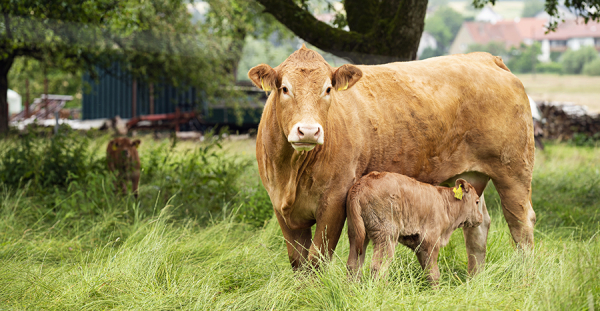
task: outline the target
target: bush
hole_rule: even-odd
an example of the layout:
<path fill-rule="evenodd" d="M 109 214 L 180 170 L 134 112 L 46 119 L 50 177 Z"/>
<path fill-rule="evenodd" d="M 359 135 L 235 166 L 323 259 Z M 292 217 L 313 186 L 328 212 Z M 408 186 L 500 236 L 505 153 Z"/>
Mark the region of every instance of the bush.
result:
<path fill-rule="evenodd" d="M 559 63 L 553 62 L 550 62 L 546 63 L 540 63 L 536 65 L 536 71 L 540 73 L 550 73 L 561 74 L 563 73 L 563 69 L 561 64 Z"/>
<path fill-rule="evenodd" d="M 8 146 L 0 159 L 0 182 L 12 187 L 29 182 L 32 188 L 39 191 L 45 188 L 60 187 L 65 187 L 72 181 L 86 178 L 87 173 L 105 171 L 104 159 L 96 159 L 90 151 L 88 138 L 63 127 L 58 134 L 46 139 L 36 137 L 38 132 L 31 131 L 19 139 L 15 140 L 13 144 Z"/>
<path fill-rule="evenodd" d="M 594 76 L 600 76 L 600 58 L 599 58 L 584 65 L 582 72 L 587 75 Z"/>
<path fill-rule="evenodd" d="M 537 66 L 538 62 L 537 55 L 541 54 L 541 45 L 537 42 L 532 45 L 528 46 L 522 43 L 519 48 L 512 48 L 510 52 L 510 58 L 507 63 L 507 65 L 511 71 L 519 73 L 527 73 L 532 72 L 533 66 Z"/>
<path fill-rule="evenodd" d="M 561 58 L 560 63 L 562 64 L 564 72 L 570 74 L 578 74 L 582 73 L 583 67 L 587 64 L 599 58 L 598 53 L 593 46 L 587 46 L 575 51 L 571 50 L 567 50 Z"/>

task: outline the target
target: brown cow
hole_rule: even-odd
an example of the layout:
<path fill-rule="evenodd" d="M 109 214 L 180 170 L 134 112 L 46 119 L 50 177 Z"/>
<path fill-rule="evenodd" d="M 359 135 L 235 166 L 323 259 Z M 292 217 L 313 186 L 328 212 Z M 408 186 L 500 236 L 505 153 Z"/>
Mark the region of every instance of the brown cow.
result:
<path fill-rule="evenodd" d="M 457 179 L 454 188 L 435 186 L 419 182 L 412 178 L 400 174 L 372 172 L 359 180 L 350 190 L 347 197 L 348 233 L 350 241 L 350 252 L 348 260 L 348 269 L 354 274 L 363 264 L 367 245 L 371 239 L 374 245 L 374 253 L 371 268 L 373 276 L 384 274 L 394 256 L 395 248 L 398 242 L 407 246 L 415 251 L 422 268 L 429 271 L 428 279 L 436 285 L 440 275 L 437 260 L 440 248 L 447 244 L 453 231 L 460 227 L 475 227 L 480 225 L 483 220 L 483 215 L 479 208 L 479 198 L 474 187 L 463 179 Z"/>
<path fill-rule="evenodd" d="M 109 170 L 113 172 L 117 171 L 116 189 L 121 189 L 122 193 L 127 193 L 127 181 L 132 181 L 132 191 L 135 197 L 138 198 L 138 187 L 140 176 L 140 162 L 137 149 L 141 142 L 137 139 L 132 142 L 129 138 L 123 137 L 112 139 L 108 144 L 107 149 L 107 159 Z"/>
<path fill-rule="evenodd" d="M 362 176 L 372 171 L 396 172 L 433 185 L 452 186 L 457 178 L 463 178 L 473 185 L 480 197 L 491 177 L 500 196 L 504 214 L 515 242 L 520 246 L 532 247 L 535 216 L 531 203 L 531 183 L 534 160 L 534 145 L 531 110 L 523 85 L 508 69 L 499 58 L 486 53 L 446 56 L 419 61 L 370 66 L 344 65 L 334 69 L 315 51 L 302 47 L 274 69 L 264 63 L 251 69 L 248 74 L 256 86 L 271 93 L 264 108 L 257 135 L 256 151 L 261 180 L 268 192 L 287 244 L 289 257 L 294 268 L 300 267 L 307 259 L 315 263 L 320 255 L 331 256 L 340 236 L 346 217 L 345 203 L 348 190 Z M 469 262 L 469 272 L 474 272 L 484 261 L 490 219 L 482 196 L 480 207 L 484 215 L 482 226 L 464 229 Z M 311 226 L 316 223 L 315 237 L 311 238 Z"/>

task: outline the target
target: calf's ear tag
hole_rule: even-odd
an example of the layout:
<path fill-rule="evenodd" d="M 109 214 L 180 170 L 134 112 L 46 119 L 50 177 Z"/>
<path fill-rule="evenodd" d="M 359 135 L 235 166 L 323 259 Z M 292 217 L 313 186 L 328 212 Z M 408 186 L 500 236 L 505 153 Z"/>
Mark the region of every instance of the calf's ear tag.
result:
<path fill-rule="evenodd" d="M 260 79 L 261 83 L 261 86 L 264 91 L 271 91 L 271 89 L 267 87 L 266 89 L 265 86 L 264 86 L 262 78 Z"/>
<path fill-rule="evenodd" d="M 117 146 L 116 145 L 112 145 L 112 150 L 115 151 L 117 150 Z"/>
<path fill-rule="evenodd" d="M 463 195 L 462 186 L 461 184 L 458 188 L 453 188 L 453 192 L 456 194 L 453 196 L 459 200 L 462 200 Z"/>
<path fill-rule="evenodd" d="M 345 86 L 343 88 L 339 88 L 338 91 L 346 90 L 348 87 L 348 83 L 349 85 L 348 81 Z"/>

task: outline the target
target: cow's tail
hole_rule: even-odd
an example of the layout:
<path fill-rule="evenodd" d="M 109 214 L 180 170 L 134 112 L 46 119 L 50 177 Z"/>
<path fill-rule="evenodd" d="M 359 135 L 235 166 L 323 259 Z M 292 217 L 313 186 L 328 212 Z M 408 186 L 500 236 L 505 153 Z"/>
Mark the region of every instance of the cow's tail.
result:
<path fill-rule="evenodd" d="M 348 197 L 347 212 L 349 223 L 351 222 L 351 226 L 349 226 L 349 230 L 353 231 L 354 238 L 356 250 L 358 255 L 361 255 L 364 251 L 364 243 L 366 235 L 364 221 L 361 215 L 361 210 L 359 190 L 360 188 L 358 183 L 350 189 Z"/>

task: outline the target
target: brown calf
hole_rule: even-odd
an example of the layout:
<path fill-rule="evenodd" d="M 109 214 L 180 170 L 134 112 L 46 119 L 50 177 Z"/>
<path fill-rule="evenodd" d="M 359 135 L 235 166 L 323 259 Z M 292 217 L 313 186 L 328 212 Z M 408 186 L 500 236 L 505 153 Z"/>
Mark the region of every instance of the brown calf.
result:
<path fill-rule="evenodd" d="M 107 147 L 107 161 L 110 172 L 117 172 L 116 189 L 121 188 L 122 193 L 127 193 L 127 188 L 126 181 L 132 181 L 132 191 L 137 199 L 138 195 L 138 187 L 140 175 L 140 162 L 137 149 L 140 143 L 140 140 L 135 140 L 132 142 L 129 138 L 121 137 L 110 141 Z"/>
<path fill-rule="evenodd" d="M 420 264 L 424 270 L 429 270 L 429 280 L 435 285 L 440 275 L 437 263 L 439 249 L 447 244 L 452 233 L 457 227 L 476 227 L 483 221 L 483 215 L 479 207 L 479 197 L 474 187 L 463 179 L 456 180 L 455 187 L 451 188 L 429 185 L 400 174 L 373 172 L 361 178 L 350 190 L 347 201 L 348 231 L 350 242 L 350 252 L 347 265 L 350 272 L 355 273 L 364 263 L 365 251 L 370 239 L 374 244 L 374 255 L 371 267 L 373 275 L 378 276 L 380 271 L 384 274 L 393 258 L 396 245 L 400 242 L 415 251 Z"/>

